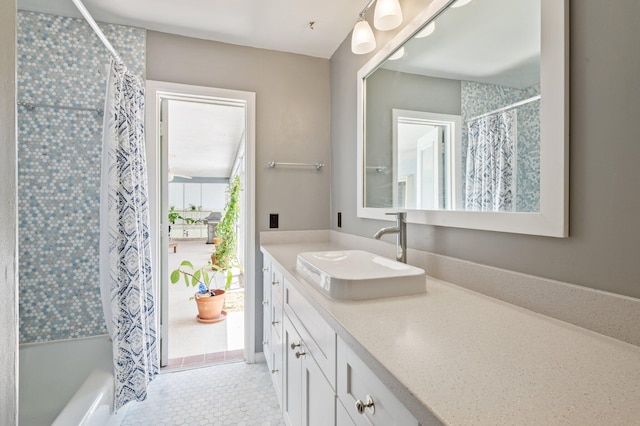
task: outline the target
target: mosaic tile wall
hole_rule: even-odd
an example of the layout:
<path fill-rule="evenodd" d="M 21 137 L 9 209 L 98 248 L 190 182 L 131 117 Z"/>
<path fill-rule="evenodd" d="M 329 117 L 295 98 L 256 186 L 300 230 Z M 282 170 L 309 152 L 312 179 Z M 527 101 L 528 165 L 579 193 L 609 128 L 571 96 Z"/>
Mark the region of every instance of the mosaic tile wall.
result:
<path fill-rule="evenodd" d="M 38 107 L 32 110 L 21 105 L 18 115 L 19 134 L 18 173 L 20 303 L 20 342 L 24 343 L 83 337 L 106 333 L 98 283 L 99 197 L 102 115 L 94 111 L 79 111 L 67 109 Z M 87 108 L 103 108 L 107 65 L 111 57 L 84 20 L 24 11 L 18 11 L 18 102 Z M 108 24 L 100 26 L 132 72 L 145 76 L 145 30 Z"/>
<path fill-rule="evenodd" d="M 539 100 L 516 108 L 518 112 L 517 118 L 518 122 L 517 129 L 518 136 L 517 147 L 518 151 L 517 160 L 517 171 L 515 207 L 518 212 L 539 212 L 540 186 L 540 152 L 539 145 L 540 135 Z M 500 86 L 466 81 L 462 81 L 461 89 L 463 130 L 462 139 L 462 171 L 464 179 L 466 159 L 467 119 L 477 116 L 527 98 L 540 94 L 540 86 L 536 85 L 521 90 Z"/>

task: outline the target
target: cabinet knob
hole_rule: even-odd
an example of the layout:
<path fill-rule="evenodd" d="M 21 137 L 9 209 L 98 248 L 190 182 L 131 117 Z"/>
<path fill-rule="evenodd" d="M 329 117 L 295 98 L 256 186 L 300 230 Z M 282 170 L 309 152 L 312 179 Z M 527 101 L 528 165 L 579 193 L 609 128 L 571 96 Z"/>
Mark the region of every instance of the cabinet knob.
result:
<path fill-rule="evenodd" d="M 277 369 L 272 369 L 271 372 L 273 374 L 277 373 L 279 370 Z"/>
<path fill-rule="evenodd" d="M 263 302 L 262 300 L 262 305 L 268 305 L 269 303 L 269 301 L 268 300 L 264 300 Z"/>
<path fill-rule="evenodd" d="M 292 350 L 295 350 L 296 347 L 300 347 L 302 345 L 299 343 L 292 342 L 290 346 Z"/>
<path fill-rule="evenodd" d="M 272 325 L 276 325 L 280 323 L 280 321 L 272 321 Z"/>
<path fill-rule="evenodd" d="M 267 267 L 265 267 L 263 268 L 262 269 L 263 272 L 268 272 L 269 270 L 269 268 Z"/>
<path fill-rule="evenodd" d="M 262 342 L 262 345 L 268 345 L 269 342 L 265 340 L 265 341 Z"/>
<path fill-rule="evenodd" d="M 296 351 L 295 356 L 298 360 L 301 357 L 306 355 L 307 354 L 303 351 L 304 352 L 297 352 Z"/>
<path fill-rule="evenodd" d="M 272 285 L 274 286 L 279 285 L 279 281 L 277 280 L 273 281 L 272 280 Z"/>
<path fill-rule="evenodd" d="M 375 413 L 375 406 L 373 400 L 371 396 L 367 395 L 366 398 L 366 403 L 361 400 L 357 400 L 355 403 L 355 407 L 358 413 L 362 415 L 365 411 L 365 409 L 369 409 L 370 413 L 373 414 Z"/>

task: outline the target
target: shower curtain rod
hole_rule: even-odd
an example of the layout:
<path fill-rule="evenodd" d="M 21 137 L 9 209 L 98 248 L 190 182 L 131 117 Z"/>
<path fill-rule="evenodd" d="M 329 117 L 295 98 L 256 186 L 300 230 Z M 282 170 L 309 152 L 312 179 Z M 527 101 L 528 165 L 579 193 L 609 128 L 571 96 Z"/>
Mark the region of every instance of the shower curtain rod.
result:
<path fill-rule="evenodd" d="M 537 100 L 541 99 L 541 95 L 537 95 L 523 100 L 492 111 L 486 113 L 472 118 L 468 119 L 468 121 L 472 121 L 492 115 L 503 111 L 521 106 Z"/>
<path fill-rule="evenodd" d="M 89 12 L 80 0 L 71 0 L 84 18 L 89 24 L 99 38 L 115 59 L 121 62 L 121 59 L 118 53 L 106 37 L 93 18 Z"/>

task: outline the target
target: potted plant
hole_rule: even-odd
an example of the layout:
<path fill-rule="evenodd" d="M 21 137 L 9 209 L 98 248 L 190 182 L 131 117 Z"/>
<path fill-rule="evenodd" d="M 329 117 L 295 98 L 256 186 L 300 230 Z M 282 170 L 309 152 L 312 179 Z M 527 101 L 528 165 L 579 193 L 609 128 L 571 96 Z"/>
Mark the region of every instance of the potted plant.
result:
<path fill-rule="evenodd" d="M 237 227 L 237 223 L 239 216 L 240 190 L 241 192 L 240 179 L 237 174 L 231 181 L 228 190 L 228 199 L 222 219 L 216 226 L 214 245 L 215 249 L 211 257 L 212 268 L 227 275 L 226 280 L 225 287 L 229 287 L 233 278 L 232 268 L 242 269 L 237 258 L 237 246 L 238 242 Z"/>
<path fill-rule="evenodd" d="M 170 224 L 169 227 L 169 236 L 171 232 L 171 225 L 175 224 L 176 219 L 185 219 L 175 210 L 175 206 L 170 206 L 169 212 L 168 215 L 168 219 Z"/>
<path fill-rule="evenodd" d="M 214 281 L 219 269 L 208 265 L 196 270 L 190 261 L 184 260 L 176 270 L 172 271 L 170 278 L 171 284 L 176 284 L 182 275 L 186 286 L 198 287 L 198 290 L 191 299 L 195 299 L 198 307 L 198 321 L 203 322 L 216 322 L 224 319 L 223 310 L 225 295 L 229 288 L 231 280 L 227 280 L 224 289 L 212 289 L 211 285 Z M 208 270 L 214 272 L 210 274 Z"/>

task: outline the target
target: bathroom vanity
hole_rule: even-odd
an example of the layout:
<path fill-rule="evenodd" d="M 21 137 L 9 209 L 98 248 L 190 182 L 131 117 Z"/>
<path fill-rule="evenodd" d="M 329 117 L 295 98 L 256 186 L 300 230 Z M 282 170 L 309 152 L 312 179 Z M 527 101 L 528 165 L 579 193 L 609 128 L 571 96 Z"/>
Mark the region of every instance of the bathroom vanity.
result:
<path fill-rule="evenodd" d="M 333 300 L 304 279 L 296 270 L 297 254 L 304 252 L 350 249 L 331 241 L 273 241 L 262 244 L 264 283 L 264 353 L 286 422 L 290 425 L 370 425 L 493 424 L 539 425 L 544 424 L 637 424 L 640 414 L 637 401 L 640 396 L 640 348 L 427 276 L 427 292 L 408 296 L 358 300 Z"/>
<path fill-rule="evenodd" d="M 264 353 L 286 422 L 290 425 L 407 425 L 419 425 L 417 420 L 342 339 L 303 293 L 301 280 L 286 272 L 286 268 L 263 247 L 264 299 Z"/>

